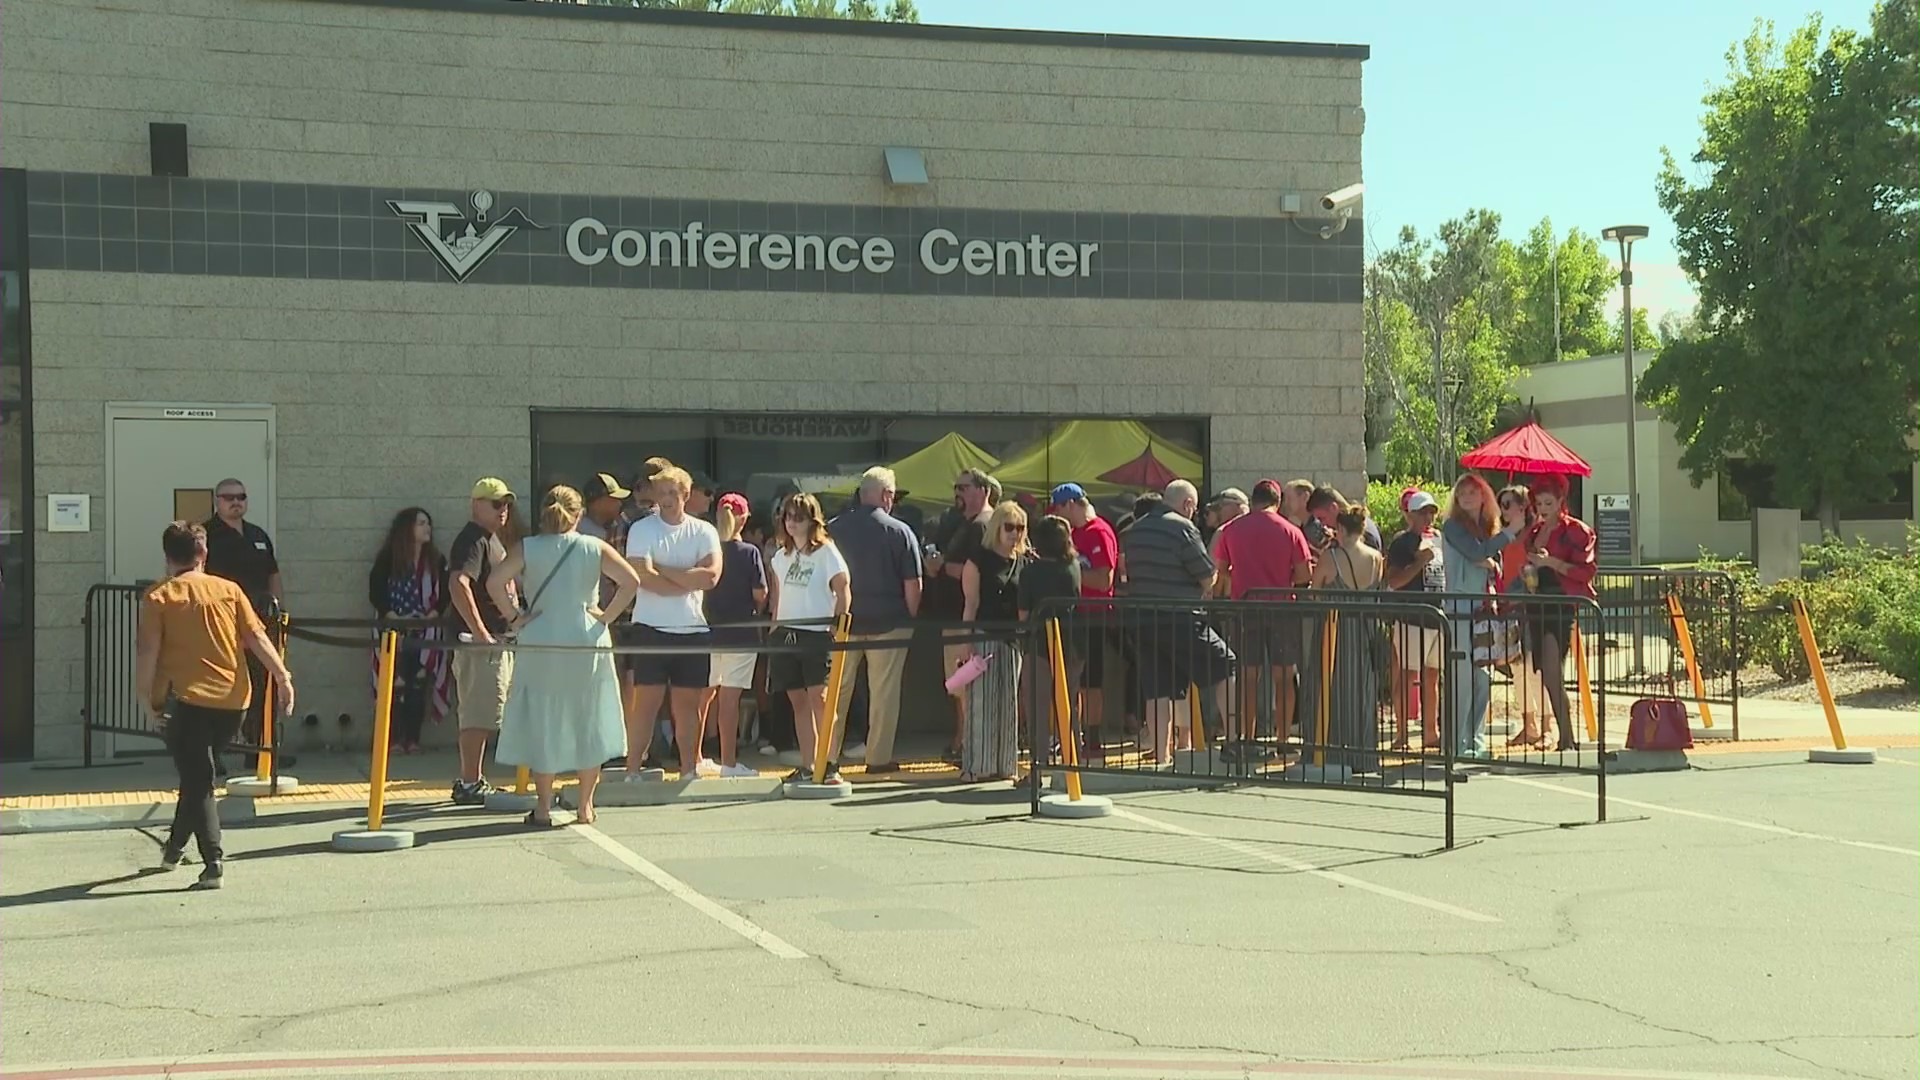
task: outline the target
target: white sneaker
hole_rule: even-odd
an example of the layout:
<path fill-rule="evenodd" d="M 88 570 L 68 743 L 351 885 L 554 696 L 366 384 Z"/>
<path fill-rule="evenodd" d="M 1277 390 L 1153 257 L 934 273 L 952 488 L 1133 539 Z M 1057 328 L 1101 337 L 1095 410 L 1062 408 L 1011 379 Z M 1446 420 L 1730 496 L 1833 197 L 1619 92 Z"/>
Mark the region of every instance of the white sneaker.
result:
<path fill-rule="evenodd" d="M 866 756 L 866 743 L 857 743 L 842 750 L 840 760 L 849 762 L 858 761 L 864 761 Z"/>
<path fill-rule="evenodd" d="M 722 769 L 718 763 L 709 758 L 701 758 L 693 769 L 696 776 L 709 777 L 721 775 Z"/>
<path fill-rule="evenodd" d="M 729 778 L 758 778 L 759 771 L 745 764 L 735 763 L 735 764 L 722 767 L 718 775 Z"/>

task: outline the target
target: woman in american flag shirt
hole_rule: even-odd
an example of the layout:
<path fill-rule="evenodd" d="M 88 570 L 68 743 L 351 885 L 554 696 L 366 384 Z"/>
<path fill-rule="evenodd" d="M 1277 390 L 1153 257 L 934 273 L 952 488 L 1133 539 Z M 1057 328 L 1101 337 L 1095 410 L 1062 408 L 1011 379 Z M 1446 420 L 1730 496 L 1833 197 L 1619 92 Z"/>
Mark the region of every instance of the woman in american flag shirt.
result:
<path fill-rule="evenodd" d="M 369 575 L 369 599 L 380 618 L 440 618 L 449 606 L 446 559 L 433 542 L 433 520 L 425 509 L 412 506 L 396 514 Z M 390 746 L 401 753 L 417 753 L 423 726 L 430 715 L 437 723 L 446 713 L 450 703 L 448 654 L 442 651 L 425 652 L 403 647 L 397 655 Z M 420 641 L 438 639 L 441 631 L 432 627 L 405 631 L 407 637 Z M 374 688 L 378 692 L 379 659 L 377 644 L 372 661 Z"/>

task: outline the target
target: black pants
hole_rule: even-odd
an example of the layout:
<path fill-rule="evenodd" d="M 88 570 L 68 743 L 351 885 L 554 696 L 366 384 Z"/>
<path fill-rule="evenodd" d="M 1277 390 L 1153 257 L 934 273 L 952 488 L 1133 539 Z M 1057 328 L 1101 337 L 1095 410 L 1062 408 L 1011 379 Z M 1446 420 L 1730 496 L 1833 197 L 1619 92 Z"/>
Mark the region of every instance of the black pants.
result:
<path fill-rule="evenodd" d="M 206 865 L 222 860 L 221 831 L 215 804 L 214 753 L 232 740 L 243 719 L 242 710 L 221 710 L 176 702 L 167 729 L 167 742 L 179 776 L 178 804 L 166 845 L 169 850 L 183 851 L 189 838 L 196 840 L 201 861 Z"/>
<path fill-rule="evenodd" d="M 417 745 L 421 738 L 432 695 L 431 670 L 423 661 L 423 653 L 402 647 L 396 659 L 397 686 L 390 738 L 391 746 Z"/>

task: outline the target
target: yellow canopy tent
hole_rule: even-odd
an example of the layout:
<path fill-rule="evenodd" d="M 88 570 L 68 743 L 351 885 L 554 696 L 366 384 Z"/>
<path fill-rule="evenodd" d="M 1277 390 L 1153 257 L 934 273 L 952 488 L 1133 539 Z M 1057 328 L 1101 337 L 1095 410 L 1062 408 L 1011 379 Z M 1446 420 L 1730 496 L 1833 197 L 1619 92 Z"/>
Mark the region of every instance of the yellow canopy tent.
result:
<path fill-rule="evenodd" d="M 964 469 L 977 468 L 991 473 L 1000 465 L 999 459 L 957 433 L 950 432 L 930 445 L 889 465 L 894 470 L 898 489 L 909 493 L 906 501 L 926 509 L 941 510 L 951 505 L 954 478 Z M 820 495 L 852 498 L 858 491 L 858 478 L 850 478 L 822 490 Z"/>
<path fill-rule="evenodd" d="M 1102 496 L 1137 490 L 1129 486 L 1101 480 L 1101 476 L 1149 453 L 1175 475 L 1199 483 L 1204 469 L 1200 458 L 1192 451 L 1153 433 L 1144 423 L 1134 420 L 1083 419 L 1064 422 L 1040 443 L 1008 460 L 994 474 L 1007 489 L 1045 494 L 1053 485 L 1070 481 L 1082 484 L 1091 495 Z"/>

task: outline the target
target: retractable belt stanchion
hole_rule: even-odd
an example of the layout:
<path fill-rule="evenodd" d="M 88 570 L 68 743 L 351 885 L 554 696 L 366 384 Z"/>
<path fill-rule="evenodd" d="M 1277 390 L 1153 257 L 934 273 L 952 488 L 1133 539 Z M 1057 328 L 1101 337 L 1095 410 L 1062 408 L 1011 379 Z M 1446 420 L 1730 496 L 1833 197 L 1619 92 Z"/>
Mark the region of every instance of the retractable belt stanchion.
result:
<path fill-rule="evenodd" d="M 1345 782 L 1352 778 L 1351 766 L 1344 763 L 1326 764 L 1326 749 L 1330 736 L 1331 704 L 1338 632 L 1339 612 L 1330 610 L 1325 613 L 1321 638 L 1319 672 L 1320 683 L 1315 722 L 1315 743 L 1310 764 L 1304 755 L 1299 763 L 1285 770 L 1287 777 L 1320 782 Z"/>
<path fill-rule="evenodd" d="M 1064 818 L 1086 818 L 1106 816 L 1112 812 L 1112 801 L 1103 796 L 1084 796 L 1078 766 L 1078 746 L 1072 730 L 1071 697 L 1067 680 L 1068 669 L 1059 619 L 1050 619 L 1046 624 L 1046 638 L 1053 689 L 1051 707 L 1055 722 L 1053 726 L 1060 740 L 1062 760 L 1068 767 L 1065 771 L 1066 794 L 1048 794 L 1040 798 L 1038 809 L 1042 816 Z M 1040 769 L 1041 751 L 1035 746 L 1033 768 Z"/>
<path fill-rule="evenodd" d="M 336 832 L 332 838 L 332 846 L 337 850 L 353 852 L 389 851 L 411 848 L 415 842 L 412 830 L 386 828 L 384 823 L 385 799 L 393 702 L 393 689 L 400 635 L 390 630 L 382 634 L 379 647 L 379 684 L 376 694 L 371 754 L 368 815 L 365 829 Z"/>
<path fill-rule="evenodd" d="M 1586 648 L 1579 625 L 1575 622 L 1572 626 L 1570 634 L 1570 646 L 1575 658 L 1577 689 L 1588 739 L 1594 741 L 1599 739 L 1593 691 Z"/>
<path fill-rule="evenodd" d="M 299 788 L 297 777 L 278 773 L 275 740 L 279 710 L 273 681 L 270 677 L 264 681 L 260 750 L 256 756 L 255 776 L 229 779 L 226 785 L 226 795 L 234 797 L 251 798 L 291 793 Z M 274 616 L 265 623 L 269 639 L 285 654 L 288 617 L 282 613 Z"/>
<path fill-rule="evenodd" d="M 1688 675 L 1704 729 L 1712 729 L 1714 725 L 1687 619 L 1680 598 L 1671 594 L 1665 599 L 1669 615 Z"/>
<path fill-rule="evenodd" d="M 1808 751 L 1808 762 L 1842 764 L 1873 764 L 1877 760 L 1873 748 L 1850 748 L 1847 744 L 1807 608 L 1803 600 L 1797 597 L 1792 600 L 1793 614 L 1814 683 L 1822 704 L 1833 744 L 1832 748 L 1813 748 Z"/>

